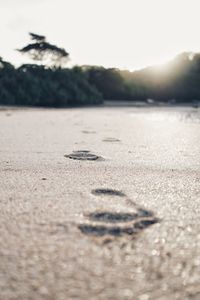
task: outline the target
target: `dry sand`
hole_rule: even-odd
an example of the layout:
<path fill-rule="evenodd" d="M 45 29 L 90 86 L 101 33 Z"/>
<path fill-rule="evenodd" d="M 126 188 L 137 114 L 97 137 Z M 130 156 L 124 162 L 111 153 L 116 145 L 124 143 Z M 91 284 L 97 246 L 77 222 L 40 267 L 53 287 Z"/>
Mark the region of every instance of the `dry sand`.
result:
<path fill-rule="evenodd" d="M 200 161 L 200 110 L 191 108 L 102 107 L 78 109 L 0 109 L 0 300 L 66 300 L 75 299 L 94 300 L 98 299 L 165 300 L 181 299 L 196 300 L 200 299 Z"/>

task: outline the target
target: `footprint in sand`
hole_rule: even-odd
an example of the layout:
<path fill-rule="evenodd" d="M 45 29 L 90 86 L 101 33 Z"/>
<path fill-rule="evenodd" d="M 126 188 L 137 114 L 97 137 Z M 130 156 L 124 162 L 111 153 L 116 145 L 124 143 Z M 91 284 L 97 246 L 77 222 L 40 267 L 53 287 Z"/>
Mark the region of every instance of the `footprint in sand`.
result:
<path fill-rule="evenodd" d="M 116 190 L 105 188 L 99 188 L 101 189 L 96 189 L 91 191 L 92 194 L 97 195 L 110 195 L 124 197 L 126 196 L 123 192 Z"/>
<path fill-rule="evenodd" d="M 95 131 L 83 130 L 82 133 L 87 134 L 96 134 L 96 132 Z"/>
<path fill-rule="evenodd" d="M 127 212 L 100 211 L 96 211 L 85 215 L 86 222 L 78 225 L 79 230 L 84 234 L 91 236 L 98 237 L 106 236 L 121 237 L 127 235 L 135 236 L 141 232 L 148 227 L 159 222 L 159 219 L 150 211 L 136 205 L 131 201 L 130 201 L 134 206 L 134 210 Z M 104 195 L 125 197 L 126 195 L 120 191 L 109 189 L 99 189 L 91 191 L 93 195 Z"/>
<path fill-rule="evenodd" d="M 116 138 L 107 138 L 102 141 L 104 142 L 120 142 L 120 140 Z"/>
<path fill-rule="evenodd" d="M 91 161 L 103 159 L 100 156 L 93 154 L 89 151 L 87 150 L 79 150 L 77 151 L 72 151 L 74 152 L 68 155 L 64 155 L 64 157 L 71 159 L 78 160 L 87 160 Z"/>

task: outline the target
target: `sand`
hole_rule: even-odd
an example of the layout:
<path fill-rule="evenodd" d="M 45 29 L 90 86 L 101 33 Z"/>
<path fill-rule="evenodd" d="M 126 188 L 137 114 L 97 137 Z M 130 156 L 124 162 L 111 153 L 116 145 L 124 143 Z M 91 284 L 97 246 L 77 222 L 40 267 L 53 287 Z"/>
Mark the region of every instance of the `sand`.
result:
<path fill-rule="evenodd" d="M 0 300 L 25 300 L 116 299 L 147 300 L 200 299 L 200 257 L 199 253 L 200 241 L 200 158 L 200 110 L 188 107 L 109 107 L 94 108 L 48 109 L 24 109 L 6 108 L 0 110 L 0 296 Z"/>

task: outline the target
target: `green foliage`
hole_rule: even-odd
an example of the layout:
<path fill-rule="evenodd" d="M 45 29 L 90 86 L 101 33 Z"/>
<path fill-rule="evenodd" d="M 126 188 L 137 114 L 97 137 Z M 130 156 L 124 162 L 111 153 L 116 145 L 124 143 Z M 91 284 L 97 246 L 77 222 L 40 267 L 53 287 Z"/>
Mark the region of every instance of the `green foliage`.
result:
<path fill-rule="evenodd" d="M 44 66 L 32 65 L 22 65 L 20 68 L 16 69 L 14 67 L 6 66 L 0 69 L 0 104 L 15 105 L 51 106 L 56 107 L 99 104 L 102 103 L 102 97 L 95 87 L 90 84 L 85 73 L 80 68 L 76 67 L 72 69 L 60 69 L 62 68 L 55 69 L 45 68 Z"/>
<path fill-rule="evenodd" d="M 54 66 L 53 68 L 48 68 L 42 65 L 29 64 L 23 65 L 16 70 L 12 65 L 0 58 L 0 104 L 15 105 L 53 106 L 55 107 L 81 105 L 85 105 L 98 104 L 102 103 L 102 95 L 88 80 L 87 74 L 83 72 L 81 68 L 75 67 L 71 69 L 61 69 L 64 60 L 68 59 L 69 54 L 65 50 L 47 42 L 45 36 L 29 33 L 30 37 L 34 42 L 19 50 L 20 52 L 29 54 L 34 60 L 41 61 L 48 59 L 50 59 Z"/>
<path fill-rule="evenodd" d="M 111 69 L 106 69 L 102 67 L 89 67 L 91 68 L 86 68 L 85 72 L 87 73 L 90 83 L 96 86 L 99 91 L 103 94 L 104 99 L 114 100 L 127 99 L 128 89 L 127 85 L 125 81 L 118 70 L 113 68 Z"/>
<path fill-rule="evenodd" d="M 183 53 L 167 64 L 165 69 L 160 69 L 157 67 L 150 67 L 137 72 L 122 71 L 115 69 L 106 69 L 102 67 L 75 67 L 71 69 L 61 69 L 60 67 L 48 68 L 41 65 L 29 64 L 23 65 L 17 69 L 8 62 L 4 61 L 0 56 L 0 104 L 15 105 L 23 105 L 46 106 L 58 107 L 80 105 L 90 105 L 102 103 L 103 99 L 112 100 L 146 100 L 149 98 L 161 101 L 168 101 L 172 99 L 176 99 L 176 101 L 187 101 L 200 100 L 200 54 L 187 53 Z M 30 33 L 31 37 L 37 43 L 44 43 L 45 37 Z"/>

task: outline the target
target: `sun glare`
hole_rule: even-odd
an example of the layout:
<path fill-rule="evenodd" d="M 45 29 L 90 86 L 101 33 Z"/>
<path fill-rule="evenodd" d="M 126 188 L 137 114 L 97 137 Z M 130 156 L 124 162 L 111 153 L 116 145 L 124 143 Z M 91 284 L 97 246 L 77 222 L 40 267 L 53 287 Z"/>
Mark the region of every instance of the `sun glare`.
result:
<path fill-rule="evenodd" d="M 170 67 L 170 64 L 169 64 L 171 60 L 169 59 L 165 60 L 164 62 L 160 63 L 154 65 L 154 70 L 155 70 L 160 73 L 164 73 L 169 71 Z"/>

